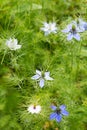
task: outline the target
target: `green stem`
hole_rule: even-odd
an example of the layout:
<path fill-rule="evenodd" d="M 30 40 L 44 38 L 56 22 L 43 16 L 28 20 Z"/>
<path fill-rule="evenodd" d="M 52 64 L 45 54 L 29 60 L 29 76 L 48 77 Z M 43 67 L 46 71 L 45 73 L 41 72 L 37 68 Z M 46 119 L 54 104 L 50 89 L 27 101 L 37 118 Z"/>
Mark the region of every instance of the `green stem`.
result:
<path fill-rule="evenodd" d="M 5 49 L 4 54 L 2 58 L 1 63 L 2 65 L 3 62 L 7 51 Z"/>

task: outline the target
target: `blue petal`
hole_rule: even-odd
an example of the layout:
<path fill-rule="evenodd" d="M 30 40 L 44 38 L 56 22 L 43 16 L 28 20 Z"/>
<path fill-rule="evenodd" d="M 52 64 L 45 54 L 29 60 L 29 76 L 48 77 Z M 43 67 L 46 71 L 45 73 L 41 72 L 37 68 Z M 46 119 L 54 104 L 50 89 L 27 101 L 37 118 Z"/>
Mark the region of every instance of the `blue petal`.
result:
<path fill-rule="evenodd" d="M 61 114 L 57 114 L 56 121 L 59 122 L 61 121 L 62 117 L 62 115 Z"/>
<path fill-rule="evenodd" d="M 61 113 L 62 114 L 66 116 L 70 115 L 69 114 L 68 111 L 64 110 L 62 110 Z"/>
<path fill-rule="evenodd" d="M 40 78 L 40 75 L 37 74 L 33 76 L 32 75 L 31 79 L 36 80 Z"/>
<path fill-rule="evenodd" d="M 50 120 L 55 119 L 57 115 L 56 111 L 54 114 L 53 112 L 50 116 Z"/>
<path fill-rule="evenodd" d="M 67 29 L 62 30 L 63 33 L 68 33 L 70 31 Z"/>
<path fill-rule="evenodd" d="M 42 88 L 44 85 L 44 80 L 45 79 L 41 78 L 39 84 L 40 87 Z"/>
<path fill-rule="evenodd" d="M 57 108 L 57 107 L 53 105 L 51 106 L 52 110 L 56 110 Z"/>
<path fill-rule="evenodd" d="M 84 26 L 85 30 L 87 30 L 87 23 L 85 23 Z"/>
<path fill-rule="evenodd" d="M 80 35 L 78 34 L 74 34 L 73 37 L 78 41 L 80 41 Z"/>
<path fill-rule="evenodd" d="M 67 37 L 68 42 L 69 41 L 72 40 L 73 36 L 72 32 L 71 34 L 70 32 Z"/>
<path fill-rule="evenodd" d="M 61 105 L 60 108 L 62 110 L 63 110 L 67 107 L 65 105 Z"/>

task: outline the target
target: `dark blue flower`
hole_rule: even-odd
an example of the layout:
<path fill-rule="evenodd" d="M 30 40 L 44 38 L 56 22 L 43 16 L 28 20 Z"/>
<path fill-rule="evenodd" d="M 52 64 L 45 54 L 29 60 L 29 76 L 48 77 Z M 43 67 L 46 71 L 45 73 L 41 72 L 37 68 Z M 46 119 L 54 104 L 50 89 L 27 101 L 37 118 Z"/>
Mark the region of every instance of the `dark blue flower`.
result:
<path fill-rule="evenodd" d="M 61 105 L 59 108 L 59 109 L 55 106 L 53 105 L 51 106 L 52 110 L 55 110 L 53 111 L 55 112 L 51 113 L 50 118 L 50 120 L 54 119 L 58 122 L 60 122 L 62 118 L 62 115 L 67 116 L 68 116 L 69 113 L 65 110 L 66 106 L 65 105 Z"/>

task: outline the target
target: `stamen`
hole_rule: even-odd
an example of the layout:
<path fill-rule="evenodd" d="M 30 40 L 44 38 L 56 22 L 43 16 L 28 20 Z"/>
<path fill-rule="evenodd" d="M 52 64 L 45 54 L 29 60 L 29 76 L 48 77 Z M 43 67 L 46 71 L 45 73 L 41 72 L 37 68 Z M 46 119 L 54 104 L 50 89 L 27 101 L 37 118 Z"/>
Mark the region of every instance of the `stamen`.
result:
<path fill-rule="evenodd" d="M 36 105 L 35 106 L 34 104 L 33 109 L 36 109 Z"/>
<path fill-rule="evenodd" d="M 58 114 L 62 113 L 61 112 L 61 109 L 57 109 L 56 112 Z"/>

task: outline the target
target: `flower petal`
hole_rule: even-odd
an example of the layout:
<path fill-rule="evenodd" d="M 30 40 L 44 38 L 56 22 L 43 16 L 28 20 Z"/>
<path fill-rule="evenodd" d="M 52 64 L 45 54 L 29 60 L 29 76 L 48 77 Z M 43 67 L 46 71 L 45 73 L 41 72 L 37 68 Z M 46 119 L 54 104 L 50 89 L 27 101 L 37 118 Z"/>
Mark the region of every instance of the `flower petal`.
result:
<path fill-rule="evenodd" d="M 84 24 L 84 29 L 87 30 L 87 23 Z"/>
<path fill-rule="evenodd" d="M 31 79 L 36 80 L 40 78 L 40 75 L 37 74 L 33 76 L 32 75 Z"/>
<path fill-rule="evenodd" d="M 61 105 L 60 108 L 62 110 L 63 110 L 67 107 L 65 105 Z"/>
<path fill-rule="evenodd" d="M 52 80 L 54 79 L 49 76 L 50 74 L 50 72 L 45 72 L 45 79 L 48 80 Z"/>
<path fill-rule="evenodd" d="M 21 45 L 16 45 L 14 49 L 16 50 L 21 48 Z"/>
<path fill-rule="evenodd" d="M 78 34 L 74 34 L 73 36 L 76 40 L 80 41 L 80 35 Z"/>
<path fill-rule="evenodd" d="M 62 115 L 61 114 L 57 114 L 56 119 L 57 122 L 60 122 L 62 118 Z"/>
<path fill-rule="evenodd" d="M 56 110 L 57 108 L 57 107 L 53 105 L 51 106 L 52 110 Z"/>
<path fill-rule="evenodd" d="M 66 116 L 70 115 L 69 114 L 69 112 L 65 110 L 62 110 L 61 113 L 62 114 Z"/>
<path fill-rule="evenodd" d="M 18 40 L 14 38 L 14 39 L 11 41 L 15 43 L 16 46 L 18 44 Z"/>
<path fill-rule="evenodd" d="M 55 119 L 57 117 L 57 113 L 55 112 L 50 115 L 50 120 Z"/>
<path fill-rule="evenodd" d="M 41 106 L 39 105 L 37 106 L 36 107 L 36 112 L 34 113 L 39 113 L 41 110 Z"/>
<path fill-rule="evenodd" d="M 36 69 L 36 74 L 40 75 L 41 77 L 41 71 L 37 70 Z"/>
<path fill-rule="evenodd" d="M 69 41 L 73 38 L 73 34 L 69 33 L 67 37 L 68 42 Z"/>
<path fill-rule="evenodd" d="M 63 33 L 68 33 L 70 31 L 67 29 L 62 30 Z"/>
<path fill-rule="evenodd" d="M 40 87 L 42 88 L 44 85 L 44 80 L 45 79 L 41 78 L 39 84 Z"/>
<path fill-rule="evenodd" d="M 70 33 L 69 32 L 72 27 L 72 24 L 70 24 L 63 30 L 62 31 L 62 32 L 66 33 Z"/>

